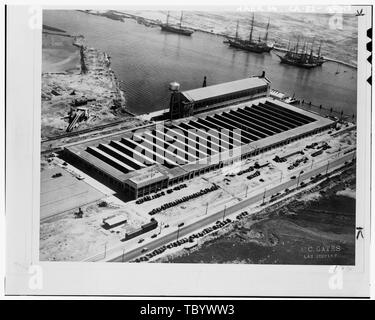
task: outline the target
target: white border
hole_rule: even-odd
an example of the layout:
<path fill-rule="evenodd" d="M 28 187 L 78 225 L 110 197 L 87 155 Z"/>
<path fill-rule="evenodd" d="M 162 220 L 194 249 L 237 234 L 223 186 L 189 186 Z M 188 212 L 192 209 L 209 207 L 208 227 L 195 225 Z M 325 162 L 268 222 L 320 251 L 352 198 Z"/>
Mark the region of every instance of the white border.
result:
<path fill-rule="evenodd" d="M 8 91 L 7 112 L 7 218 L 7 258 L 6 293 L 11 294 L 48 295 L 152 295 L 160 296 L 169 295 L 185 296 L 189 295 L 206 296 L 362 296 L 368 295 L 369 238 L 366 233 L 366 245 L 357 244 L 356 250 L 358 263 L 355 268 L 344 268 L 344 285 L 342 290 L 329 290 L 328 281 L 331 275 L 327 266 L 238 265 L 156 264 L 129 264 L 48 262 L 38 263 L 40 167 L 40 86 L 41 64 L 41 24 L 38 20 L 39 7 L 8 7 L 8 64 L 7 85 Z M 358 81 L 362 84 L 358 88 L 358 158 L 357 225 L 365 225 L 365 230 L 369 230 L 369 208 L 370 190 L 369 186 L 370 152 L 369 130 L 370 126 L 369 107 L 369 88 L 362 83 L 369 75 L 369 67 L 366 61 L 367 56 L 362 45 L 358 51 Z M 34 290 L 29 287 L 30 276 L 29 267 L 34 264 L 42 266 L 43 288 Z M 360 36 L 369 26 L 359 25 Z M 367 41 L 361 36 L 362 44 Z"/>

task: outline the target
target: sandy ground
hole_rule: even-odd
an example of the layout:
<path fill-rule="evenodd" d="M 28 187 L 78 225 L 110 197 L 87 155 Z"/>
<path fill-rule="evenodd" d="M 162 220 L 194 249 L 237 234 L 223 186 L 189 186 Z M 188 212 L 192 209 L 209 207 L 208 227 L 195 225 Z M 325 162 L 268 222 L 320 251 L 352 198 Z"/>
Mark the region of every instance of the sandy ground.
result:
<path fill-rule="evenodd" d="M 108 248 L 112 246 L 118 246 L 121 238 L 126 230 L 137 227 L 141 224 L 149 221 L 151 217 L 148 212 L 157 207 L 210 186 L 214 183 L 220 186 L 220 189 L 193 200 L 188 201 L 152 216 L 160 223 L 174 227 L 182 222 L 188 223 L 206 214 L 206 206 L 208 202 L 208 214 L 221 210 L 226 206 L 236 203 L 245 196 L 246 186 L 249 186 L 249 195 L 257 189 L 278 184 L 283 172 L 283 179 L 290 179 L 290 175 L 295 175 L 306 166 L 308 168 L 328 159 L 338 156 L 327 151 L 337 148 L 337 153 L 341 145 L 341 152 L 355 145 L 356 133 L 352 131 L 333 138 L 329 133 L 323 133 L 314 138 L 310 137 L 296 142 L 289 146 L 288 150 L 284 147 L 259 156 L 253 159 L 244 161 L 232 168 L 224 168 L 193 179 L 185 182 L 187 187 L 169 194 L 164 190 L 165 196 L 137 205 L 134 200 L 126 203 L 113 196 L 107 197 L 105 201 L 112 204 L 113 208 L 101 208 L 96 204 L 92 204 L 83 208 L 85 214 L 83 219 L 74 219 L 73 214 L 69 213 L 59 216 L 56 220 L 41 225 L 41 256 L 46 260 L 69 260 L 76 261 L 100 253 L 106 243 Z M 308 158 L 308 163 L 299 166 L 291 171 L 286 168 L 302 155 L 291 156 L 285 163 L 277 163 L 272 160 L 276 154 L 281 155 L 303 149 L 313 141 L 328 141 L 332 148 L 325 151 L 312 162 L 312 157 L 308 155 L 316 150 L 305 150 L 305 154 Z M 125 214 L 129 223 L 113 232 L 106 231 L 101 227 L 102 219 L 114 214 Z M 254 172 L 246 173 L 240 176 L 235 175 L 235 170 L 245 169 L 256 161 L 260 163 L 270 162 L 270 166 L 259 169 L 262 175 L 253 180 L 247 180 L 246 177 Z M 319 194 L 306 192 L 303 201 L 314 201 L 319 198 Z M 262 178 L 264 182 L 258 180 Z"/>
<path fill-rule="evenodd" d="M 40 218 L 44 219 L 60 213 L 98 200 L 104 197 L 104 194 L 83 180 L 78 180 L 76 176 L 73 175 L 69 172 L 59 167 L 53 167 L 42 171 L 41 176 Z M 57 174 L 62 176 L 53 178 Z"/>
<path fill-rule="evenodd" d="M 180 223 L 205 215 L 207 210 L 207 214 L 223 209 L 224 205 L 229 205 L 238 201 L 232 198 L 231 194 L 222 189 L 218 189 L 205 195 L 189 201 L 185 202 L 156 214 L 152 216 L 159 222 L 172 226 L 176 226 Z M 153 200 L 145 202 L 141 204 L 137 204 L 133 201 L 128 203 L 128 209 L 141 217 L 147 218 L 151 217 L 148 213 L 153 209 L 162 205 L 162 204 L 174 201 L 188 195 L 198 192 L 203 189 L 211 187 L 213 185 L 205 179 L 199 177 L 190 181 L 184 182 L 188 187 L 174 192 Z"/>
<path fill-rule="evenodd" d="M 82 129 L 116 120 L 120 120 L 129 116 L 125 112 L 125 98 L 119 87 L 116 77 L 110 66 L 110 60 L 105 52 L 86 47 L 83 38 L 67 37 L 56 35 L 44 35 L 43 39 L 42 84 L 42 116 L 41 121 L 42 137 L 49 137 L 64 133 L 69 123 L 66 117 L 72 106 L 75 106 L 75 100 L 88 101 L 83 107 L 88 107 L 90 114 L 88 120 L 80 123 L 78 128 Z"/>
<path fill-rule="evenodd" d="M 273 264 L 277 263 L 292 264 L 338 264 L 349 265 L 354 263 L 354 256 L 355 212 L 340 199 L 335 198 L 341 189 L 348 190 L 345 186 L 350 185 L 352 191 L 355 186 L 355 169 L 349 169 L 343 176 L 339 175 L 327 182 L 316 186 L 312 189 L 268 207 L 260 211 L 255 208 L 246 209 L 249 213 L 248 217 L 229 225 L 217 232 L 199 239 L 198 246 L 191 250 L 174 249 L 159 257 L 155 262 L 193 263 L 260 263 Z M 326 207 L 334 206 L 342 206 L 335 209 L 337 213 L 325 212 Z"/>
<path fill-rule="evenodd" d="M 40 233 L 40 259 L 52 261 L 79 261 L 91 255 L 97 254 L 103 251 L 103 255 L 106 248 L 119 244 L 125 233 L 136 229 L 150 220 L 142 220 L 135 216 L 124 207 L 121 207 L 113 202 L 113 197 L 107 197 L 98 202 L 82 207 L 84 213 L 83 218 L 79 219 L 74 217 L 74 212 L 79 210 L 73 210 L 56 218 L 55 220 L 46 222 L 41 224 Z M 102 227 L 103 219 L 119 215 L 123 216 L 127 220 L 126 224 L 107 230 Z M 100 207 L 99 204 L 103 201 L 107 202 L 107 207 Z"/>

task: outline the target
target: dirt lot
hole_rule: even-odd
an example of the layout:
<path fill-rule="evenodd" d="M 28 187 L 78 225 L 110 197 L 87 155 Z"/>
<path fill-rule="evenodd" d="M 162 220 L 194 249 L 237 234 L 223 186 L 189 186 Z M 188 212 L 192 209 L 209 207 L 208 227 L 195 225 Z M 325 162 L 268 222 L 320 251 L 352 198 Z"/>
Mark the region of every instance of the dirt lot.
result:
<path fill-rule="evenodd" d="M 141 224 L 149 222 L 149 220 L 141 219 L 133 214 L 124 206 L 120 206 L 113 201 L 113 197 L 108 197 L 94 203 L 81 207 L 83 214 L 83 218 L 75 218 L 74 213 L 79 210 L 73 210 L 62 215 L 57 216 L 56 219 L 41 224 L 40 231 L 40 259 L 43 261 L 79 261 L 92 255 L 98 254 L 104 251 L 114 245 L 118 245 L 126 232 L 139 228 Z M 109 230 L 105 230 L 102 225 L 103 219 L 121 215 L 128 221 L 122 225 Z M 106 205 L 100 205 L 104 201 Z"/>
<path fill-rule="evenodd" d="M 232 198 L 231 194 L 221 189 L 219 189 L 199 197 L 193 200 L 190 200 L 179 205 L 172 207 L 154 215 L 156 220 L 172 226 L 178 225 L 178 224 L 201 216 L 206 214 L 206 208 L 208 203 L 208 213 L 217 211 L 224 208 L 224 204 L 229 205 L 238 201 Z M 184 182 L 187 186 L 187 187 L 169 194 L 161 197 L 141 204 L 137 204 L 133 201 L 128 203 L 128 208 L 139 216 L 146 218 L 152 217 L 147 213 L 151 210 L 164 204 L 198 192 L 203 189 L 211 187 L 213 184 L 202 178 L 196 178 L 193 180 Z"/>
<path fill-rule="evenodd" d="M 313 192 L 308 191 L 300 195 L 269 207 L 243 221 L 238 222 L 219 233 L 211 236 L 204 240 L 199 247 L 189 254 L 183 251 L 162 258 L 159 262 L 189 263 L 243 263 L 266 264 L 303 264 L 326 265 L 354 265 L 355 239 L 355 200 L 353 196 L 355 188 L 355 171 L 353 167 L 344 174 L 337 177 L 314 188 Z M 341 194 L 345 189 L 345 196 Z"/>
<path fill-rule="evenodd" d="M 71 174 L 61 168 L 56 166 L 42 171 L 41 176 L 41 181 L 40 216 L 41 220 L 45 219 L 54 215 L 92 202 L 100 199 L 104 197 L 104 194 L 83 181 L 79 180 Z"/>
<path fill-rule="evenodd" d="M 87 120 L 79 123 L 79 128 L 83 129 L 96 125 L 108 123 L 114 120 L 120 120 L 130 116 L 126 112 L 126 103 L 124 94 L 120 89 L 116 76 L 110 66 L 110 59 L 106 53 L 86 46 L 84 37 L 70 37 L 52 34 L 43 34 L 42 90 L 41 95 L 42 101 L 41 138 L 49 137 L 64 133 L 69 123 L 67 116 L 72 107 L 82 106 L 88 108 L 89 116 Z"/>

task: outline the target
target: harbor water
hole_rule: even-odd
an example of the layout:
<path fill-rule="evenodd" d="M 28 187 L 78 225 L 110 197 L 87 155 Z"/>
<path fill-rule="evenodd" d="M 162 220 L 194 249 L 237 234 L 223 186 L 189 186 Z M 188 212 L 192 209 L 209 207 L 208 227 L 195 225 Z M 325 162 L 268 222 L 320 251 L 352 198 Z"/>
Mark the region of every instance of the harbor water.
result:
<path fill-rule="evenodd" d="M 43 23 L 50 26 L 60 28 L 73 35 L 83 34 L 86 38 L 88 45 L 105 51 L 111 56 L 112 67 L 120 81 L 127 100 L 128 109 L 136 114 L 146 113 L 167 108 L 169 98 L 168 85 L 172 80 L 181 83 L 181 91 L 200 87 L 203 81 L 203 77 L 207 75 L 207 85 L 215 84 L 260 74 L 264 70 L 271 81 L 273 88 L 309 102 L 349 114 L 356 113 L 357 81 L 357 69 L 333 62 L 327 62 L 321 67 L 309 70 L 281 64 L 275 53 L 261 54 L 245 52 L 230 48 L 223 43 L 224 37 L 197 30 L 191 37 L 182 36 L 177 34 L 162 32 L 159 27 L 140 24 L 129 18 L 123 22 L 112 20 L 102 16 L 92 15 L 77 11 L 47 11 L 43 15 Z M 279 23 L 275 14 L 272 18 L 272 23 Z M 338 40 L 343 35 L 338 33 Z M 283 13 L 282 19 L 287 19 Z M 215 22 L 220 25 L 220 19 Z"/>
<path fill-rule="evenodd" d="M 308 70 L 281 64 L 275 53 L 260 54 L 245 52 L 230 48 L 223 43 L 224 37 L 212 33 L 196 31 L 191 37 L 163 32 L 156 26 L 146 26 L 131 19 L 126 19 L 122 22 L 99 16 L 77 11 L 46 11 L 43 15 L 43 24 L 64 30 L 71 35 L 84 35 L 88 45 L 106 52 L 110 55 L 113 69 L 119 79 L 127 101 L 128 109 L 137 115 L 167 108 L 169 99 L 168 84 L 173 81 L 180 82 L 182 91 L 202 86 L 204 75 L 208 85 L 240 79 L 253 75 L 259 75 L 264 71 L 272 83 L 273 88 L 317 106 L 322 105 L 325 110 L 331 109 L 349 115 L 356 114 L 357 89 L 357 69 L 334 62 L 326 62 L 323 66 Z M 231 263 L 244 260 L 248 263 L 277 263 L 300 264 L 306 263 L 304 255 L 289 255 L 290 249 L 297 250 L 305 244 L 294 239 L 287 239 L 286 248 L 281 250 L 252 243 L 243 243 L 237 239 L 228 239 L 224 238 L 210 242 L 192 254 L 176 258 L 173 262 L 204 262 Z M 309 37 L 321 38 L 324 34 L 333 58 L 351 63 L 356 60 L 356 52 L 344 50 L 346 46 L 356 46 L 356 37 L 352 35 L 357 23 L 351 19 L 348 28 L 336 33 L 332 30 L 325 32 L 325 26 L 316 27 L 312 24 L 328 18 L 320 15 L 312 15 L 305 21 L 303 17 L 285 13 L 278 15 L 274 13 L 271 18 L 271 23 L 279 28 L 270 33 L 269 37 L 279 43 L 284 42 L 290 35 L 295 36 L 297 30 L 303 30 L 305 26 Z M 186 13 L 187 23 L 196 28 L 204 27 L 209 30 L 222 27 L 235 26 L 237 14 L 228 14 L 223 21 L 223 15 L 212 15 L 208 17 L 207 13 Z M 334 196 L 327 201 L 319 201 L 313 210 L 330 210 L 338 213 L 344 209 L 349 212 L 346 219 L 342 224 L 348 229 L 346 234 L 351 234 L 354 224 L 355 199 Z M 300 225 L 310 225 L 313 216 L 313 226 L 326 230 L 323 222 L 317 220 L 315 212 L 303 209 L 298 215 Z M 352 245 L 340 262 L 344 264 L 352 264 L 353 253 Z M 63 59 L 68 62 L 75 61 L 77 53 L 65 50 Z M 337 264 L 337 260 L 316 261 L 317 264 Z M 149 18 L 162 19 L 159 12 Z M 262 25 L 266 23 L 267 15 L 263 14 Z M 321 241 L 315 239 L 314 245 L 320 245 Z M 286 230 L 291 226 L 284 223 Z M 337 224 L 341 221 L 338 215 Z M 324 54 L 328 53 L 326 46 Z"/>

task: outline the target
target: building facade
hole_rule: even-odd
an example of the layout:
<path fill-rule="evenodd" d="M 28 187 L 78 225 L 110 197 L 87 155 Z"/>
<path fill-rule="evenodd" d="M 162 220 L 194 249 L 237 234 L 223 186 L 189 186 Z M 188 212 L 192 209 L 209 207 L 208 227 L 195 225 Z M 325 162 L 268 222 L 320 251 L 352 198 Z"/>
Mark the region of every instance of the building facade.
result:
<path fill-rule="evenodd" d="M 231 104 L 244 102 L 253 99 L 269 96 L 270 90 L 270 81 L 263 75 L 259 77 L 251 77 L 239 80 L 200 88 L 186 91 L 172 91 L 170 105 L 170 119 L 175 119 L 192 116 L 196 114 L 219 108 Z"/>

